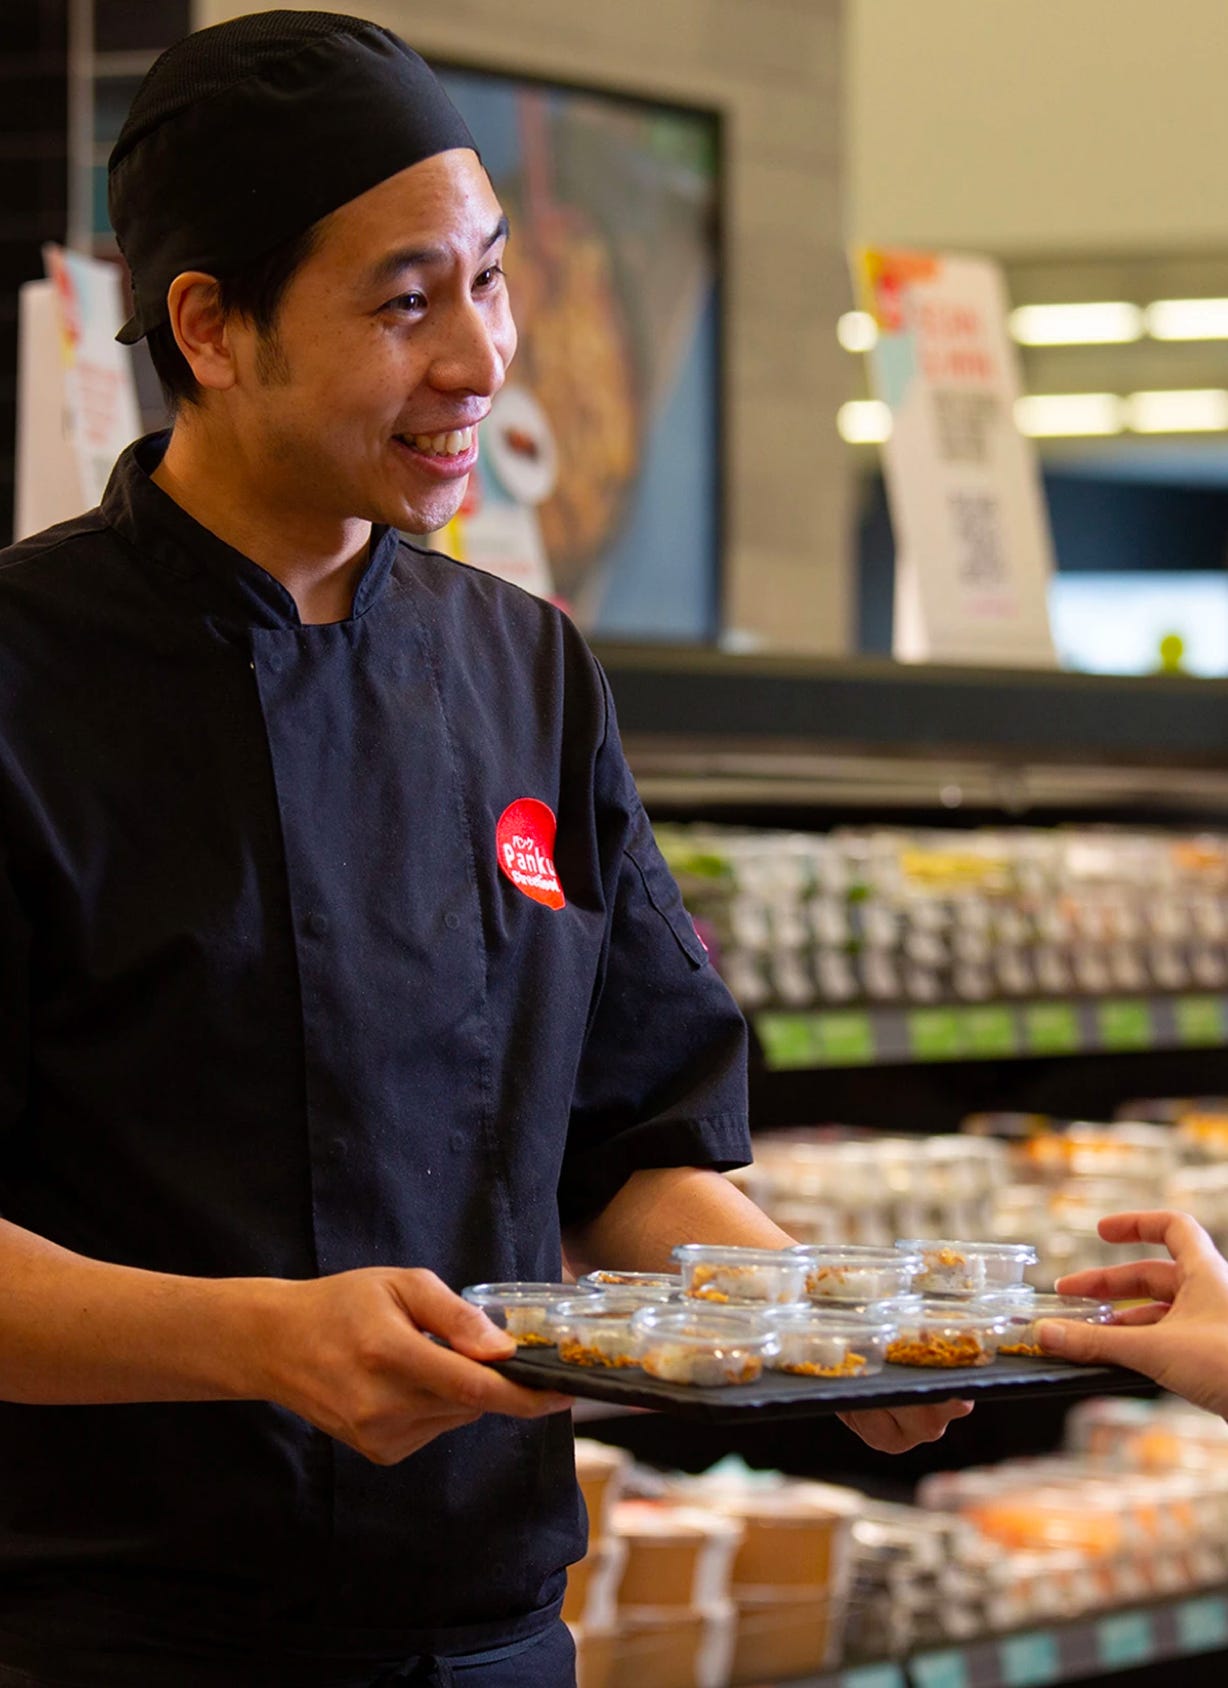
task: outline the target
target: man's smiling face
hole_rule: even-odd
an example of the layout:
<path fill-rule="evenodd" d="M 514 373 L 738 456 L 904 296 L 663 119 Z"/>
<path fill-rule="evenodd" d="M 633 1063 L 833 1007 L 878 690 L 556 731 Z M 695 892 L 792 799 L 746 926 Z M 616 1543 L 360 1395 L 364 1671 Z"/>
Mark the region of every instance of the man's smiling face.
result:
<path fill-rule="evenodd" d="M 501 263 L 508 227 L 487 175 L 472 150 L 456 149 L 435 155 L 388 179 L 323 219 L 314 251 L 295 274 L 282 300 L 272 341 L 242 322 L 231 326 L 239 380 L 229 411 L 246 457 L 272 498 L 329 519 L 361 518 L 424 534 L 442 527 L 459 507 L 478 452 L 477 429 L 502 383 L 517 342 Z"/>

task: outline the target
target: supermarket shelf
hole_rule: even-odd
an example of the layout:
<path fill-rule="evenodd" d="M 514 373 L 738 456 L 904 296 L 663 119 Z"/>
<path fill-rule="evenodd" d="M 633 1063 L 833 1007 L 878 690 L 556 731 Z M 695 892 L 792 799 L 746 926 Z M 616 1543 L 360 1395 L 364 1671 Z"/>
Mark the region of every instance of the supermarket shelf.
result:
<path fill-rule="evenodd" d="M 1223 1047 L 1228 1041 L 1228 995 L 1204 994 L 1071 1000 L 1034 1000 L 1020 1003 L 930 1007 L 759 1011 L 750 1016 L 768 1071 L 780 1071 L 935 1061 L 985 1060 L 1018 1057 Z"/>
<path fill-rule="evenodd" d="M 789 1688 L 1037 1688 L 1106 1673 L 1228 1650 L 1228 1591 L 1215 1590 L 1172 1601 L 1119 1610 L 1062 1625 L 1028 1630 L 960 1645 L 919 1651 L 904 1661 L 846 1667 L 839 1671 L 793 1680 Z"/>

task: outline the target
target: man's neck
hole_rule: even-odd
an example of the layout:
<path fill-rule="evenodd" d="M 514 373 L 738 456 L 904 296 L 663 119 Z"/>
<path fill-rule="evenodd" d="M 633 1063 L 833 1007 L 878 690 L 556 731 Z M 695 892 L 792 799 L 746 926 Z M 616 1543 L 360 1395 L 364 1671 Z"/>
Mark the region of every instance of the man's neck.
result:
<path fill-rule="evenodd" d="M 326 530 L 307 512 L 297 507 L 279 511 L 269 507 L 230 454 L 193 435 L 182 423 L 174 428 L 165 454 L 152 476 L 154 483 L 206 529 L 264 569 L 288 590 L 305 625 L 346 620 L 352 612 L 354 592 L 368 561 L 371 523 L 357 519 L 329 523 Z"/>

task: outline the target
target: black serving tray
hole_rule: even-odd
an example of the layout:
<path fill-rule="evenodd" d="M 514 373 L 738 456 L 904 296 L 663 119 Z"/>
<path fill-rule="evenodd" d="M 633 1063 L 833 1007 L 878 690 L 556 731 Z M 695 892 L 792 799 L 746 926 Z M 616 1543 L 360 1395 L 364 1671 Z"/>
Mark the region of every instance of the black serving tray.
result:
<path fill-rule="evenodd" d="M 1154 1392 L 1155 1386 L 1138 1374 L 1120 1367 L 1079 1365 L 1059 1360 L 1000 1357 L 985 1367 L 927 1369 L 886 1364 L 879 1374 L 866 1378 L 819 1379 L 766 1371 L 756 1383 L 699 1388 L 658 1381 L 639 1369 L 588 1368 L 563 1363 L 554 1350 L 535 1349 L 494 1365 L 501 1374 L 523 1385 L 628 1407 L 639 1407 L 711 1422 L 802 1418 L 864 1408 L 918 1405 L 951 1399 L 1099 1394 L 1108 1391 Z"/>

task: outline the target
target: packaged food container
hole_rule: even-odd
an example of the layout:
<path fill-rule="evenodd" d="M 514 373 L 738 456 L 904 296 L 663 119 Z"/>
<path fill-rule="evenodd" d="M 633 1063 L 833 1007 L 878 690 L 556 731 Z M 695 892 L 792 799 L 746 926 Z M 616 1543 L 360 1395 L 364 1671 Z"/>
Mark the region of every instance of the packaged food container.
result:
<path fill-rule="evenodd" d="M 589 1293 L 572 1284 L 552 1283 L 508 1282 L 471 1285 L 462 1290 L 463 1298 L 482 1309 L 491 1320 L 516 1340 L 518 1346 L 553 1346 L 555 1338 L 548 1324 L 550 1309 L 559 1302 Z"/>
<path fill-rule="evenodd" d="M 632 1322 L 637 1360 L 647 1374 L 666 1382 L 707 1387 L 755 1382 L 776 1352 L 778 1342 L 761 1317 L 751 1311 L 658 1306 L 639 1309 Z"/>
<path fill-rule="evenodd" d="M 680 1262 L 684 1294 L 696 1300 L 715 1303 L 737 1303 L 784 1304 L 803 1300 L 807 1266 L 793 1249 L 775 1250 L 684 1243 L 673 1250 L 673 1256 Z"/>
<path fill-rule="evenodd" d="M 805 1293 L 815 1302 L 866 1303 L 888 1299 L 909 1292 L 913 1277 L 922 1270 L 921 1256 L 906 1254 L 902 1249 L 855 1246 L 820 1246 L 798 1247 L 795 1251 L 806 1263 Z"/>
<path fill-rule="evenodd" d="M 897 1241 L 896 1248 L 904 1253 L 921 1256 L 921 1270 L 913 1277 L 912 1290 L 927 1296 L 946 1295 L 962 1297 L 977 1296 L 985 1291 L 1023 1283 L 1024 1271 L 1038 1261 L 1038 1255 L 1034 1247 L 1026 1243 L 1005 1243 L 940 1239 L 906 1239 Z"/>
<path fill-rule="evenodd" d="M 586 1274 L 578 1282 L 582 1289 L 603 1292 L 633 1293 L 644 1302 L 665 1301 L 682 1292 L 682 1275 L 662 1272 L 642 1272 L 599 1269 Z"/>
<path fill-rule="evenodd" d="M 1084 1323 L 1107 1324 L 1113 1321 L 1113 1309 L 1111 1305 L 1086 1298 L 1034 1293 L 1013 1300 L 1008 1296 L 988 1297 L 973 1305 L 987 1309 L 1005 1321 L 1006 1327 L 998 1343 L 998 1353 L 1009 1356 L 1050 1357 L 1040 1345 L 1035 1326 L 1044 1319 L 1068 1319 Z"/>
<path fill-rule="evenodd" d="M 979 1309 L 974 1304 L 924 1299 L 916 1309 L 901 1312 L 895 1333 L 887 1341 L 885 1358 L 894 1364 L 938 1368 L 949 1368 L 986 1365 L 992 1361 L 1003 1333 L 1007 1328 L 1005 1315 Z"/>
<path fill-rule="evenodd" d="M 865 1377 L 881 1371 L 887 1344 L 898 1328 L 886 1320 L 840 1314 L 813 1307 L 784 1307 L 766 1310 L 762 1319 L 778 1340 L 779 1350 L 769 1363 L 772 1369 L 810 1377 Z"/>
<path fill-rule="evenodd" d="M 560 1360 L 568 1364 L 591 1367 L 630 1368 L 637 1364 L 631 1327 L 631 1317 L 645 1303 L 634 1295 L 612 1291 L 605 1294 L 584 1294 L 554 1303 L 548 1314 L 548 1327 L 553 1334 Z"/>

